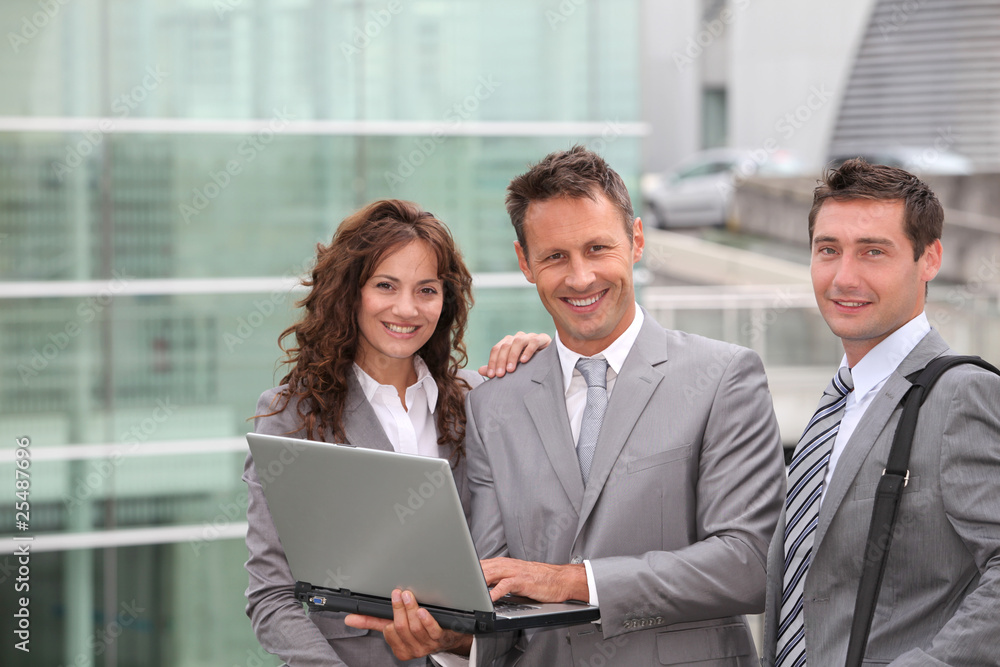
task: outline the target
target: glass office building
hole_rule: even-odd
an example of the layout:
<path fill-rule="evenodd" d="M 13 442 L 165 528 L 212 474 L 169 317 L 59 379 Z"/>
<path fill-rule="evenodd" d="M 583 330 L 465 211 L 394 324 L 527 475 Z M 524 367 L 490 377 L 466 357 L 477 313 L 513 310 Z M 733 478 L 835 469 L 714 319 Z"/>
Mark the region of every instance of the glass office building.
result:
<path fill-rule="evenodd" d="M 551 150 L 583 142 L 605 155 L 635 192 L 640 162 L 638 3 L 603 0 L 485 2 L 474 0 L 16 0 L 0 4 L 0 259 L 0 491 L 0 617 L 4 618 L 0 665 L 278 665 L 259 648 L 243 610 L 246 494 L 240 478 L 256 397 L 283 376 L 276 336 L 293 321 L 297 279 L 343 217 L 367 201 L 387 197 L 413 199 L 449 223 L 476 277 L 476 301 L 469 334 L 470 366 L 482 364 L 491 343 L 516 329 L 551 330 L 551 322 L 517 271 L 503 199 L 508 179 Z M 26 625 L 30 654 L 17 649 Z"/>

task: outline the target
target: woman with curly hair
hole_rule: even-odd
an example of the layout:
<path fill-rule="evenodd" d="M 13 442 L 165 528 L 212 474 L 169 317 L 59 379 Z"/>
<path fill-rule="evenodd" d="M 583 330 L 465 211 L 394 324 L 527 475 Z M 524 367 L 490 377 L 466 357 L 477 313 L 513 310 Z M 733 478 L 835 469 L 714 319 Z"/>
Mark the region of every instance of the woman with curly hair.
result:
<path fill-rule="evenodd" d="M 291 369 L 278 386 L 263 393 L 258 402 L 254 429 L 259 433 L 291 436 L 449 459 L 464 503 L 467 499 L 462 443 L 465 431 L 464 395 L 483 378 L 462 368 L 468 358 L 463 338 L 472 301 L 472 279 L 445 225 L 412 202 L 384 200 L 373 203 L 344 219 L 329 245 L 319 244 L 311 278 L 303 282 L 312 289 L 298 305 L 305 307 L 301 319 L 280 334 L 279 341 Z M 294 667 L 306 665 L 426 665 L 426 659 L 404 663 L 397 661 L 380 634 L 345 626 L 342 613 L 322 611 L 305 612 L 294 596 L 294 581 L 273 524 L 251 457 L 247 457 L 243 478 L 249 487 L 247 612 L 261 646 Z M 501 358 L 515 360 L 548 343 L 548 336 L 520 336 L 500 342 L 492 351 L 490 367 L 497 365 L 497 349 L 506 344 Z"/>

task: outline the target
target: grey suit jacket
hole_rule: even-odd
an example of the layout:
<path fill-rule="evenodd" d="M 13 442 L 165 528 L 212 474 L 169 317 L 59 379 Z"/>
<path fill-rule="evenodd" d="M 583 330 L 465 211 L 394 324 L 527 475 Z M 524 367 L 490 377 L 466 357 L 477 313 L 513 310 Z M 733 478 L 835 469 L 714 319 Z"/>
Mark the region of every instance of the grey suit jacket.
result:
<path fill-rule="evenodd" d="M 255 634 L 264 649 L 278 656 L 292 667 L 411 665 L 427 665 L 426 659 L 403 662 L 396 660 L 381 634 L 348 627 L 342 621 L 346 614 L 325 611 L 306 613 L 294 596 L 294 581 L 272 521 L 252 459 L 248 454 L 243 476 L 249 491 L 247 544 L 249 556 L 246 566 L 249 576 L 246 613 L 250 617 Z M 392 446 L 353 374 L 349 374 L 348 400 L 345 406 L 344 423 L 347 443 L 354 445 L 391 451 Z M 293 402 L 285 410 L 275 415 L 255 419 L 255 430 L 259 433 L 305 437 Z M 258 402 L 256 414 L 268 414 L 274 410 L 275 402 L 285 385 L 263 392 Z M 464 473 L 465 461 L 463 457 L 454 473 L 464 505 L 469 508 L 469 495 Z M 471 387 L 479 384 L 483 379 L 476 373 L 459 371 Z M 322 440 L 332 442 L 332 434 L 328 431 Z"/>
<path fill-rule="evenodd" d="M 910 480 L 905 488 L 864 664 L 981 666 L 1000 664 L 1000 378 L 977 367 L 964 365 L 949 370 L 934 387 L 920 411 L 910 460 Z M 909 386 L 905 376 L 924 367 L 934 357 L 952 353 L 936 331 L 930 331 L 894 371 L 867 410 L 837 464 L 820 511 L 811 564 L 805 582 L 804 607 L 808 665 L 819 667 L 844 663 L 876 489 L 901 412 L 896 406 Z M 773 665 L 782 583 L 784 517 L 781 517 L 769 555 L 764 665 Z"/>
<path fill-rule="evenodd" d="M 536 631 L 529 639 L 509 633 L 478 639 L 479 664 L 560 665 L 758 665 L 758 660 L 744 614 L 763 610 L 767 545 L 783 503 L 785 488 L 779 435 L 761 362 L 756 354 L 744 348 L 675 331 L 664 330 L 647 314 L 639 335 L 616 380 L 600 434 L 588 484 L 584 487 L 567 415 L 563 380 L 554 344 L 513 374 L 483 384 L 467 396 L 467 448 L 473 535 L 481 557 L 501 556 L 559 564 L 591 560 L 598 594 L 602 623 Z"/>

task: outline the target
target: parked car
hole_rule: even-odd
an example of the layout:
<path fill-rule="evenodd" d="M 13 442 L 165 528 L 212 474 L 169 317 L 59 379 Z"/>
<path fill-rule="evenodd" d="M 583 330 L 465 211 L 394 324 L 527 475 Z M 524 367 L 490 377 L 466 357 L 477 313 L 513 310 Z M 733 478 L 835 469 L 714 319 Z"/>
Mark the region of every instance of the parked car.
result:
<path fill-rule="evenodd" d="M 725 225 L 731 214 L 734 189 L 741 180 L 750 176 L 770 174 L 779 175 L 792 175 L 801 172 L 801 163 L 790 152 L 783 150 L 773 151 L 725 148 L 716 148 L 699 152 L 683 161 L 670 172 L 645 174 L 640 183 L 645 215 L 658 228 L 671 228 Z"/>
<path fill-rule="evenodd" d="M 842 152 L 831 156 L 828 162 L 830 167 L 838 167 L 846 160 L 855 157 L 861 157 L 872 164 L 882 164 L 900 168 L 916 174 L 966 175 L 973 173 L 974 167 L 968 158 L 953 151 L 940 149 L 936 147 L 893 146 L 859 151 L 853 154 Z"/>

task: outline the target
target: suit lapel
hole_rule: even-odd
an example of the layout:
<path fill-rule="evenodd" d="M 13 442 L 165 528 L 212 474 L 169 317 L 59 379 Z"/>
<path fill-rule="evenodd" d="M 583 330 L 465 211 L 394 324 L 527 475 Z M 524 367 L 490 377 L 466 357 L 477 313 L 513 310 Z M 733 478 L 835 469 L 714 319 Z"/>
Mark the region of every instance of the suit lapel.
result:
<path fill-rule="evenodd" d="M 930 361 L 948 350 L 948 346 L 936 331 L 931 330 L 917 345 L 889 377 L 870 405 L 845 447 L 837 463 L 821 507 L 815 540 L 814 550 L 818 549 L 837 510 L 846 497 L 863 465 L 888 423 L 899 402 L 911 385 L 906 376 L 924 367 Z"/>
<path fill-rule="evenodd" d="M 584 494 L 578 525 L 578 534 L 588 519 L 632 431 L 639 421 L 663 375 L 655 366 L 667 360 L 666 346 L 662 328 L 645 312 L 645 319 L 634 344 L 617 376 L 598 439 L 590 475 Z"/>
<path fill-rule="evenodd" d="M 533 421 L 546 453 L 560 483 L 575 509 L 580 507 L 584 493 L 582 477 L 568 420 L 562 374 L 555 344 L 536 354 L 539 363 L 527 367 L 533 372 L 532 387 L 525 393 L 524 402 L 527 410 Z"/>
<path fill-rule="evenodd" d="M 389 451 L 393 451 L 393 447 L 381 426 L 373 409 L 366 399 L 353 370 L 348 373 L 348 395 L 344 410 L 344 430 L 348 444 L 360 447 Z"/>

